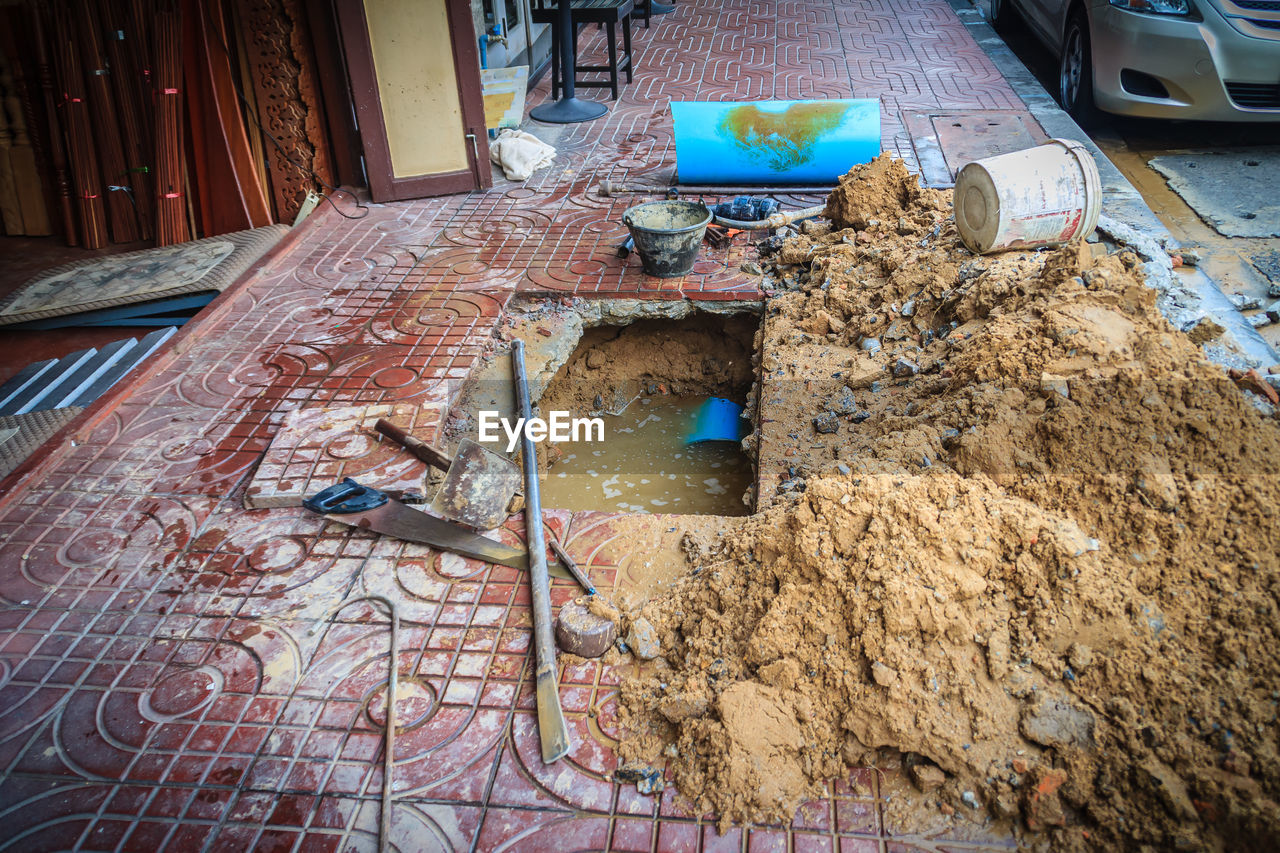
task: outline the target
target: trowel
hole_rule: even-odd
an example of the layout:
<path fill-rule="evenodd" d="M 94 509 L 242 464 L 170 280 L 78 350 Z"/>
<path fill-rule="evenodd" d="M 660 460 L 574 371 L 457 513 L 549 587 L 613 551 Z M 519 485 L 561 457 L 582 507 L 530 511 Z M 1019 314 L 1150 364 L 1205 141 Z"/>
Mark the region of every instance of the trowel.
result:
<path fill-rule="evenodd" d="M 520 469 L 509 460 L 468 439 L 462 439 L 453 458 L 428 443 L 412 436 L 383 418 L 375 423 L 375 431 L 406 448 L 414 457 L 447 473 L 431 507 L 442 516 L 480 530 L 490 530 L 498 527 L 508 518 L 508 508 L 521 483 Z"/>

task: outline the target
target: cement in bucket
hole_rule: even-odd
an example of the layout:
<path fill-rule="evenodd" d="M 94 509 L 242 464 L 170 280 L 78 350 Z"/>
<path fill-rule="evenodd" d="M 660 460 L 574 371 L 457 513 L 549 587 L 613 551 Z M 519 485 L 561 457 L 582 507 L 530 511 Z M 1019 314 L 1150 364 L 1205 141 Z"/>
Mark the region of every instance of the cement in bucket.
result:
<path fill-rule="evenodd" d="M 971 162 L 962 167 L 955 180 L 954 203 L 957 228 L 964 245 L 978 254 L 1014 249 L 1027 249 L 1067 243 L 1087 237 L 1096 227 L 1101 205 L 1101 184 L 1095 161 L 1083 145 L 1069 140 L 1056 139 L 1034 148 Z"/>
<path fill-rule="evenodd" d="M 644 270 L 649 275 L 666 278 L 683 276 L 690 272 L 695 262 L 706 228 L 712 217 L 711 211 L 702 203 L 669 200 L 644 203 L 627 209 L 622 216 L 622 221 L 629 229 Z"/>

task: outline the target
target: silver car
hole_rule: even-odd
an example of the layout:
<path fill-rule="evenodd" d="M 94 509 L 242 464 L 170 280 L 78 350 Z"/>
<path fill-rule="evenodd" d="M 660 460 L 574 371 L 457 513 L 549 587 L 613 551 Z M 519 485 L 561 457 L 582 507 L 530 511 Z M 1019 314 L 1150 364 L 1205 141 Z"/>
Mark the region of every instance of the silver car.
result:
<path fill-rule="evenodd" d="M 1180 119 L 1247 122 L 1280 122 L 1280 0 L 989 0 L 991 21 L 999 28 L 1014 6 L 1037 36 L 1059 56 L 1058 97 L 1064 108 L 1083 125 L 1092 122 L 1097 110 L 1135 116 Z"/>

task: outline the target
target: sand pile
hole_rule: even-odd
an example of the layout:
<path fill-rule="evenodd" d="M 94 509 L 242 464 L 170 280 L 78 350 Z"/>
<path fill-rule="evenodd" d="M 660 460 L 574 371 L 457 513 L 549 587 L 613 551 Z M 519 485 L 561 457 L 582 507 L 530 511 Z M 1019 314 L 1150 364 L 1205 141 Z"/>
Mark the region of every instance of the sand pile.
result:
<path fill-rule="evenodd" d="M 750 386 L 752 377 L 751 352 L 754 317 L 699 314 L 675 325 L 663 320 L 640 320 L 623 327 L 604 326 L 586 329 L 572 357 L 561 367 L 538 402 L 542 411 L 563 410 L 583 414 L 599 410 L 619 412 L 641 394 L 725 396 Z"/>
<path fill-rule="evenodd" d="M 1280 429 L 1160 316 L 1129 252 L 1096 258 L 1088 246 L 977 259 L 962 248 L 948 219 L 947 194 L 916 190 L 900 213 L 882 218 L 858 212 L 858 199 L 836 198 L 828 205 L 859 228 L 798 236 L 782 250 L 780 273 L 795 284 L 768 304 L 758 397 L 771 456 L 789 460 L 767 509 L 711 540 L 688 544 L 695 573 L 638 612 L 658 629 L 663 662 L 623 684 L 624 760 L 667 763 L 681 792 L 725 821 L 786 821 L 803 799 L 852 766 L 901 759 L 927 804 L 959 820 L 1008 820 L 1028 843 L 1052 849 L 1262 849 L 1280 834 L 1277 704 L 1280 699 Z M 902 198 L 903 167 L 886 159 L 853 171 L 836 194 Z"/>

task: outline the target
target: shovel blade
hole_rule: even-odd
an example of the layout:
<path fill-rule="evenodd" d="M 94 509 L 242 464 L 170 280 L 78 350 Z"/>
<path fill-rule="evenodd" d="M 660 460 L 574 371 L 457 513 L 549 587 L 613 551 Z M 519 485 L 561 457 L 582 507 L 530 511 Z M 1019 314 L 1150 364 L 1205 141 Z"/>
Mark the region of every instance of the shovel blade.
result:
<path fill-rule="evenodd" d="M 508 459 L 464 438 L 458 445 L 449 469 L 433 503 L 434 508 L 443 516 L 481 530 L 489 530 L 499 527 L 508 517 L 507 509 L 512 498 L 521 486 L 522 476 L 518 467 Z"/>

